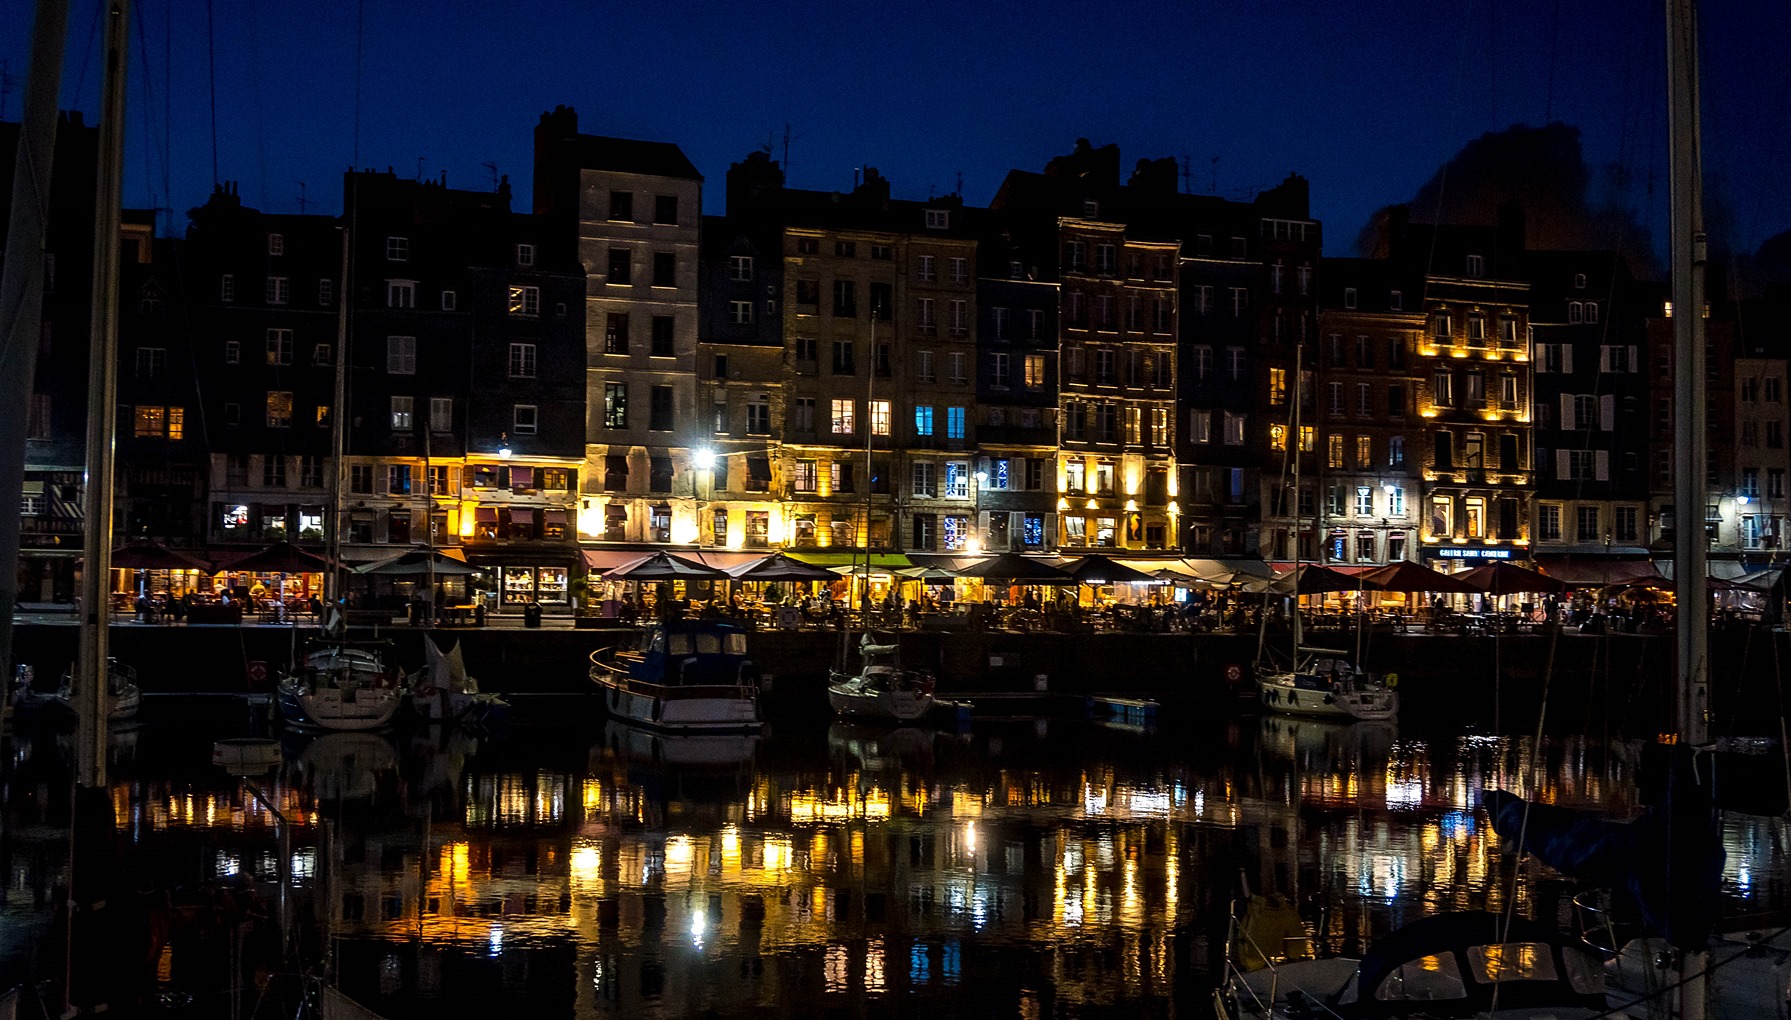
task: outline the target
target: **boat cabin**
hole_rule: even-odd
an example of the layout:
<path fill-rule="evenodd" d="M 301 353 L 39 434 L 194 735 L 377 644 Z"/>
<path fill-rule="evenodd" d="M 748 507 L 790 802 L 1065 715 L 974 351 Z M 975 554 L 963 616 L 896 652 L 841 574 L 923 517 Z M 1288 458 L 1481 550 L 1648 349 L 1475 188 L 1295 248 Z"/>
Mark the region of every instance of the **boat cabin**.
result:
<path fill-rule="evenodd" d="M 653 624 L 644 631 L 637 649 L 623 658 L 632 679 L 658 684 L 705 685 L 750 682 L 752 663 L 748 657 L 746 632 L 734 624 L 707 620 L 679 620 Z"/>

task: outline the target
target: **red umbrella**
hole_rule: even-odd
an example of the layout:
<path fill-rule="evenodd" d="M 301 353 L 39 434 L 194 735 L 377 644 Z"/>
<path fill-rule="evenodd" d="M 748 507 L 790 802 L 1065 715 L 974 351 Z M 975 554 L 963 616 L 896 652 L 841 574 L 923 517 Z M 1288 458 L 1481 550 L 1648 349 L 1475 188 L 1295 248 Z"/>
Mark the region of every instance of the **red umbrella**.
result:
<path fill-rule="evenodd" d="M 307 573 L 324 573 L 333 569 L 333 563 L 326 558 L 298 547 L 289 542 L 280 541 L 231 564 L 229 570 L 250 573 L 271 573 L 284 574 Z"/>
<path fill-rule="evenodd" d="M 1380 591 L 1385 589 L 1361 575 L 1352 575 L 1317 564 L 1304 564 L 1274 580 L 1272 589 L 1286 593 L 1290 587 L 1300 596 L 1339 592 Z"/>
<path fill-rule="evenodd" d="M 1401 562 L 1369 571 L 1361 576 L 1366 580 L 1373 582 L 1383 590 L 1397 592 L 1420 592 L 1454 594 L 1482 594 L 1487 590 L 1470 582 L 1462 576 L 1445 574 L 1412 562 Z"/>
<path fill-rule="evenodd" d="M 1568 586 L 1556 578 L 1506 562 L 1495 562 L 1470 569 L 1457 576 L 1462 580 L 1475 586 L 1476 590 L 1497 596 L 1524 593 L 1564 593 Z"/>

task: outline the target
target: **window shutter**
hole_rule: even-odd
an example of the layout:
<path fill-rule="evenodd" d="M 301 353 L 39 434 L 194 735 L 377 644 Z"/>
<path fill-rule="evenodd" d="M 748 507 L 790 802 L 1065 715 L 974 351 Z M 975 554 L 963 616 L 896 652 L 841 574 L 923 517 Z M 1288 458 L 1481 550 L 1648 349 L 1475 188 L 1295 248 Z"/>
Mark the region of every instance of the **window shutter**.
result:
<path fill-rule="evenodd" d="M 1606 394 L 1599 397 L 1600 417 L 1600 431 L 1614 431 L 1614 395 Z"/>
<path fill-rule="evenodd" d="M 1569 344 L 1560 344 L 1558 347 L 1560 354 L 1561 371 L 1564 373 L 1573 373 L 1573 347 Z"/>
<path fill-rule="evenodd" d="M 980 511 L 977 515 L 977 521 L 976 525 L 978 535 L 984 536 L 984 542 L 986 543 L 989 532 L 989 519 L 991 515 L 989 511 Z M 996 552 L 985 544 L 984 548 L 987 552 Z"/>
<path fill-rule="evenodd" d="M 1611 371 L 1610 358 L 1611 347 L 1607 346 L 1601 346 L 1600 350 L 1599 373 L 1608 373 Z"/>
<path fill-rule="evenodd" d="M 1535 372 L 1545 374 L 1548 370 L 1548 350 L 1551 345 L 1545 344 L 1535 344 L 1533 358 Z"/>
<path fill-rule="evenodd" d="M 1595 452 L 1595 481 L 1609 481 L 1609 452 L 1601 450 Z"/>
<path fill-rule="evenodd" d="M 1562 393 L 1560 399 L 1560 430 L 1565 431 L 1572 431 L 1577 427 L 1574 418 L 1574 395 L 1567 393 Z"/>
<path fill-rule="evenodd" d="M 1639 373 L 1638 346 L 1629 346 L 1627 350 L 1628 358 L 1628 371 L 1631 373 Z"/>
<path fill-rule="evenodd" d="M 1566 450 L 1556 450 L 1556 480 L 1570 480 L 1570 452 Z"/>

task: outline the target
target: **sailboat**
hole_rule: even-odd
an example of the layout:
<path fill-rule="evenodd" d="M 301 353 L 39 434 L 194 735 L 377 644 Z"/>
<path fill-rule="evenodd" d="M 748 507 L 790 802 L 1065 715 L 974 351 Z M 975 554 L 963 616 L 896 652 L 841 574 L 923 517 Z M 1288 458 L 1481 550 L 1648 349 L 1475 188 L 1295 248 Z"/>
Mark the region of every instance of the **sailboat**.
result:
<path fill-rule="evenodd" d="M 1400 699 L 1384 678 L 1361 671 L 1344 651 L 1307 647 L 1302 642 L 1302 623 L 1297 603 L 1304 577 L 1296 533 L 1296 567 L 1288 578 L 1292 585 L 1287 594 L 1293 600 L 1291 660 L 1283 665 L 1266 655 L 1267 615 L 1265 611 L 1256 672 L 1257 701 L 1266 711 L 1347 721 L 1390 721 L 1397 717 Z M 1291 466 L 1292 486 L 1297 514 L 1300 471 L 1302 348 L 1296 347 L 1294 380 L 1287 445 Z"/>
<path fill-rule="evenodd" d="M 855 553 L 853 571 L 862 586 L 862 605 L 865 628 L 859 639 L 860 669 L 855 675 L 846 671 L 847 634 L 842 633 L 839 667 L 829 673 L 828 696 L 830 706 L 842 716 L 910 721 L 923 717 L 933 708 L 935 679 L 930 672 L 901 667 L 899 643 L 878 643 L 870 630 L 871 603 L 869 579 L 872 492 L 873 431 L 867 418 L 864 456 L 865 502 L 864 571 L 858 571 Z M 871 406 L 876 367 L 874 354 L 866 394 L 867 415 Z M 875 353 L 877 312 L 874 308 L 870 322 L 870 349 Z"/>
<path fill-rule="evenodd" d="M 478 681 L 469 675 L 464 664 L 459 643 L 445 654 L 431 637 L 425 637 L 425 667 L 412 679 L 411 704 L 419 715 L 432 722 L 455 721 L 477 726 L 491 725 L 499 722 L 509 709 L 509 703 L 496 694 L 480 692 Z"/>

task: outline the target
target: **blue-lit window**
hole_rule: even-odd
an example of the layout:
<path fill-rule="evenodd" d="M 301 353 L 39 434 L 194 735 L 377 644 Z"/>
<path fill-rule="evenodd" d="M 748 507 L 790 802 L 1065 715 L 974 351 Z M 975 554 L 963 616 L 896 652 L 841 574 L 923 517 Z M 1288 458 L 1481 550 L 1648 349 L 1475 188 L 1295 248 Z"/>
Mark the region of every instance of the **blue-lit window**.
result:
<path fill-rule="evenodd" d="M 943 532 L 944 548 L 949 551 L 955 551 L 963 549 L 969 531 L 967 518 L 963 516 L 948 515 L 943 518 Z"/>
<path fill-rule="evenodd" d="M 989 487 L 994 490 L 1007 490 L 1009 486 L 1009 460 L 1002 458 L 993 461 L 990 473 Z"/>
<path fill-rule="evenodd" d="M 961 440 L 965 438 L 966 431 L 965 420 L 965 409 L 961 407 L 948 407 L 947 438 Z"/>
<path fill-rule="evenodd" d="M 915 409 L 915 427 L 917 436 L 932 436 L 934 432 L 934 408 L 929 405 L 917 405 Z"/>
<path fill-rule="evenodd" d="M 943 495 L 947 498 L 969 498 L 969 478 L 968 463 L 960 461 L 951 461 L 946 463 L 945 488 Z"/>
<path fill-rule="evenodd" d="M 1023 522 L 1023 545 L 1028 548 L 1042 548 L 1044 544 L 1044 520 L 1042 515 L 1026 515 Z"/>

